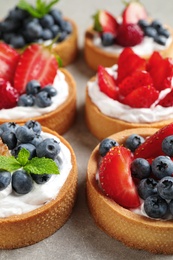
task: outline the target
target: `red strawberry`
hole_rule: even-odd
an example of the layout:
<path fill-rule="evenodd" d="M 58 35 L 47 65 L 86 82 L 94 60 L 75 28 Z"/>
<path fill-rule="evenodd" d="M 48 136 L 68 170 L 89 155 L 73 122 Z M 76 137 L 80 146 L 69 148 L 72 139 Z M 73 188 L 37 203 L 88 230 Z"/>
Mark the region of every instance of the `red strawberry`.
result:
<path fill-rule="evenodd" d="M 125 48 L 120 55 L 118 61 L 118 74 L 117 81 L 118 85 L 125 77 L 132 75 L 135 71 L 142 70 L 146 70 L 146 60 L 140 57 L 136 54 L 134 52 L 131 48 Z"/>
<path fill-rule="evenodd" d="M 113 99 L 117 99 L 118 94 L 116 86 L 116 83 L 112 75 L 109 74 L 104 67 L 100 65 L 98 68 L 98 84 L 101 91 L 103 92 L 108 96 Z"/>
<path fill-rule="evenodd" d="M 128 4 L 127 5 L 122 14 L 123 22 L 123 23 L 127 24 L 130 23 L 137 24 L 140 19 L 145 19 L 143 20 L 147 19 L 147 13 L 143 5 L 140 3 L 136 1 L 132 1 Z"/>
<path fill-rule="evenodd" d="M 139 197 L 134 183 L 131 176 L 130 165 L 132 161 L 132 156 L 130 150 L 122 146 L 118 146 L 114 147 L 104 156 L 99 168 L 99 174 L 101 186 L 106 195 L 113 199 L 116 202 L 122 206 L 126 208 L 135 208 L 139 206 L 140 204 Z"/>
<path fill-rule="evenodd" d="M 147 70 L 150 74 L 153 80 L 153 81 L 155 88 L 159 90 L 160 91 L 166 88 L 171 87 L 171 82 L 173 75 L 173 60 L 170 58 L 165 58 L 165 59 L 161 56 L 159 52 L 154 52 L 148 61 L 147 66 Z"/>
<path fill-rule="evenodd" d="M 117 29 L 119 25 L 117 21 L 109 12 L 103 10 L 99 10 L 93 17 L 94 17 L 94 30 L 98 31 L 99 32 L 110 32 L 114 35 L 116 36 L 117 32 Z"/>
<path fill-rule="evenodd" d="M 152 85 L 147 85 L 149 86 L 143 86 L 133 90 L 133 91 L 124 98 L 123 103 L 130 106 L 130 107 L 137 108 L 148 108 L 158 99 L 159 93 Z"/>
<path fill-rule="evenodd" d="M 173 90 L 171 90 L 163 99 L 159 101 L 158 105 L 160 105 L 164 107 L 168 107 L 173 106 Z"/>
<path fill-rule="evenodd" d="M 0 78 L 3 78 L 12 83 L 16 67 L 20 56 L 18 52 L 14 49 L 8 45 L 2 42 L 0 42 Z"/>
<path fill-rule="evenodd" d="M 16 106 L 19 96 L 17 90 L 11 86 L 10 82 L 9 82 L 2 78 L 0 78 L 0 109 L 6 108 L 4 109 L 11 108 L 12 108 Z"/>
<path fill-rule="evenodd" d="M 151 78 L 149 73 L 145 71 L 135 71 L 132 75 L 127 77 L 120 83 L 118 87 L 119 87 L 119 91 L 120 95 L 125 96 L 126 96 L 135 89 L 142 86 L 152 85 L 152 78 Z"/>
<path fill-rule="evenodd" d="M 54 55 L 50 52 L 49 48 L 43 46 L 38 44 L 33 44 L 26 48 L 25 50 L 21 56 L 17 67 L 14 79 L 14 86 L 18 91 L 20 93 L 24 93 L 26 84 L 31 80 L 34 79 L 38 80 L 42 86 L 49 84 L 52 84 L 58 68 L 58 64 Z"/>
<path fill-rule="evenodd" d="M 170 124 L 160 129 L 154 134 L 146 139 L 144 143 L 143 143 L 136 149 L 134 154 L 135 158 L 139 157 L 146 158 L 154 158 L 160 155 L 163 155 L 162 146 L 162 142 L 164 138 L 170 135 L 173 135 L 173 123 Z"/>
<path fill-rule="evenodd" d="M 124 47 L 129 47 L 134 46 L 141 43 L 143 39 L 144 35 L 144 34 L 141 28 L 136 24 L 128 23 L 130 24 L 124 24 L 122 23 L 119 27 L 117 33 L 116 39 L 116 43 Z"/>

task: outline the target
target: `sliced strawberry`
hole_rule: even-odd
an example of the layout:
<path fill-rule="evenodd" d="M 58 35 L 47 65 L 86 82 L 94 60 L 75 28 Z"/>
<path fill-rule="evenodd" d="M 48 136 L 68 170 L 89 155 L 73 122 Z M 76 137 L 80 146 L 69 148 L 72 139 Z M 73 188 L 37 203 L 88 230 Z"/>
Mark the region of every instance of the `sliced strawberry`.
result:
<path fill-rule="evenodd" d="M 12 87 L 10 82 L 5 80 L 6 79 L 0 78 L 0 109 L 6 108 L 5 109 L 16 107 L 19 96 L 18 93 L 16 89 Z"/>
<path fill-rule="evenodd" d="M 164 107 L 169 107 L 173 106 L 173 90 L 171 90 L 163 99 L 159 101 L 158 105 L 160 105 Z"/>
<path fill-rule="evenodd" d="M 127 77 L 120 83 L 118 87 L 119 87 L 119 91 L 120 95 L 125 96 L 126 96 L 130 93 L 135 89 L 142 86 L 152 85 L 153 83 L 149 73 L 145 71 L 135 71 L 132 75 Z"/>
<path fill-rule="evenodd" d="M 124 24 L 122 23 L 118 28 L 117 32 L 116 41 L 117 44 L 122 46 L 125 47 L 129 47 L 134 46 L 141 43 L 144 37 L 144 34 L 141 28 L 136 24 L 131 24 L 133 23 L 128 24 Z"/>
<path fill-rule="evenodd" d="M 152 85 L 147 85 L 149 86 L 143 86 L 138 88 L 134 90 L 124 98 L 123 103 L 130 106 L 130 107 L 135 108 L 148 108 L 158 99 L 159 93 Z"/>
<path fill-rule="evenodd" d="M 136 54 L 134 52 L 131 48 L 125 48 L 120 55 L 118 61 L 118 74 L 117 81 L 118 85 L 125 77 L 132 75 L 135 71 L 142 70 L 146 70 L 146 60 L 140 57 Z"/>
<path fill-rule="evenodd" d="M 136 149 L 134 154 L 135 158 L 139 157 L 146 158 L 154 158 L 160 155 L 163 155 L 162 146 L 162 142 L 164 138 L 170 135 L 173 135 L 173 123 L 170 124 L 160 129 L 154 134 L 146 139 L 144 143 L 143 143 Z"/>
<path fill-rule="evenodd" d="M 127 24 L 130 23 L 137 24 L 140 19 L 144 19 L 143 20 L 147 19 L 148 16 L 146 10 L 143 5 L 139 2 L 135 1 L 132 1 L 128 4 L 127 5 L 122 14 L 123 23 Z"/>
<path fill-rule="evenodd" d="M 171 82 L 173 75 L 173 60 L 170 58 L 165 58 L 165 59 L 161 56 L 159 52 L 154 52 L 148 61 L 147 66 L 147 70 L 150 74 L 153 80 L 153 81 L 155 88 L 159 90 L 160 91 L 166 88 L 172 87 L 171 86 Z"/>
<path fill-rule="evenodd" d="M 114 147 L 104 156 L 99 168 L 99 174 L 101 186 L 106 195 L 113 199 L 116 202 L 122 206 L 126 208 L 135 208 L 139 206 L 140 204 L 138 193 L 137 194 L 136 188 L 131 176 L 130 165 L 132 161 L 132 156 L 130 150 L 122 146 L 117 146 L 115 147 Z"/>
<path fill-rule="evenodd" d="M 18 91 L 20 93 L 24 93 L 27 82 L 34 79 L 39 81 L 42 87 L 48 84 L 52 84 L 58 68 L 58 64 L 55 57 L 50 51 L 50 49 L 41 45 L 37 44 L 33 44 L 26 48 L 25 50 L 21 56 L 17 67 L 14 79 L 14 86 Z"/>
<path fill-rule="evenodd" d="M 100 90 L 108 96 L 113 99 L 117 99 L 118 93 L 115 80 L 114 80 L 113 76 L 108 73 L 104 67 L 100 65 L 99 67 L 98 65 L 98 83 Z"/>
<path fill-rule="evenodd" d="M 111 32 L 115 37 L 117 34 L 117 30 L 119 25 L 115 17 L 113 16 L 108 12 L 104 10 L 100 10 L 93 16 L 94 20 L 94 30 L 98 31 L 99 32 Z"/>
<path fill-rule="evenodd" d="M 14 49 L 8 45 L 2 42 L 0 42 L 0 78 L 3 78 L 12 83 L 16 67 L 20 56 L 18 52 Z"/>

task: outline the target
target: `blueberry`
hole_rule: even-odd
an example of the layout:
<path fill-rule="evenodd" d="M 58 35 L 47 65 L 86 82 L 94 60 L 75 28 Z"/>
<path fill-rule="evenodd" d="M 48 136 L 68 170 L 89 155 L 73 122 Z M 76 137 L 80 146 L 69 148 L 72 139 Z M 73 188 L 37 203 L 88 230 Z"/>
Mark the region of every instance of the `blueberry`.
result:
<path fill-rule="evenodd" d="M 46 92 L 48 91 L 40 91 L 35 97 L 35 103 L 37 106 L 42 108 L 50 106 L 52 103 L 52 101 L 50 95 Z"/>
<path fill-rule="evenodd" d="M 131 173 L 133 177 L 141 179 L 148 178 L 150 175 L 151 171 L 151 167 L 149 163 L 146 159 L 142 158 L 136 158 L 131 164 Z"/>
<path fill-rule="evenodd" d="M 20 23 L 18 23 L 16 22 L 15 24 L 13 20 L 8 19 L 3 21 L 0 23 L 0 31 L 3 32 L 7 32 L 5 33 L 9 32 L 13 32 L 20 27 Z"/>
<path fill-rule="evenodd" d="M 24 126 L 19 126 L 16 131 L 16 136 L 17 138 L 20 143 L 25 143 L 29 142 L 34 139 L 35 135 L 35 133 L 32 128 L 28 128 L 25 124 Z"/>
<path fill-rule="evenodd" d="M 162 23 L 158 20 L 154 20 L 151 22 L 151 26 L 157 30 L 162 27 Z"/>
<path fill-rule="evenodd" d="M 108 32 L 104 32 L 106 33 L 102 33 L 101 37 L 101 41 L 103 46 L 110 46 L 114 44 L 115 42 L 115 37 L 112 33 Z"/>
<path fill-rule="evenodd" d="M 9 42 L 10 45 L 14 48 L 18 49 L 19 48 L 23 48 L 26 44 L 26 42 L 23 36 L 21 35 L 14 35 L 14 37 L 11 37 L 10 41 Z"/>
<path fill-rule="evenodd" d="M 0 138 L 2 135 L 3 131 L 0 127 Z"/>
<path fill-rule="evenodd" d="M 55 159 L 57 155 L 58 155 L 60 151 L 60 147 L 59 143 L 52 138 L 48 138 L 44 140 L 36 147 L 36 151 L 37 157 L 44 157 L 48 158 Z"/>
<path fill-rule="evenodd" d="M 16 34 L 12 32 L 8 32 L 10 33 L 3 33 L 2 38 L 7 44 L 10 44 L 11 39 L 14 37 L 15 37 Z"/>
<path fill-rule="evenodd" d="M 4 190 L 11 182 L 11 173 L 7 171 L 0 171 L 0 191 Z"/>
<path fill-rule="evenodd" d="M 173 198 L 169 203 L 169 209 L 172 215 L 173 215 Z"/>
<path fill-rule="evenodd" d="M 58 42 L 62 42 L 64 39 L 65 41 L 65 39 L 67 36 L 67 32 L 63 31 L 59 34 L 59 36 L 57 40 Z"/>
<path fill-rule="evenodd" d="M 153 37 L 152 38 L 156 37 L 157 34 L 157 30 L 154 28 L 150 26 L 149 26 L 144 29 L 143 30 L 145 35 L 149 37 Z"/>
<path fill-rule="evenodd" d="M 70 34 L 72 31 L 72 24 L 68 21 L 65 20 L 61 22 L 61 26 L 60 26 L 62 31 L 67 32 L 65 33 Z"/>
<path fill-rule="evenodd" d="M 33 182 L 31 176 L 23 170 L 19 170 L 15 171 L 12 175 L 12 187 L 15 192 L 19 194 L 25 194 L 29 193 L 32 189 L 33 185 Z"/>
<path fill-rule="evenodd" d="M 163 36 L 167 38 L 171 37 L 170 36 L 170 35 L 169 31 L 165 28 L 162 28 L 162 27 L 158 29 L 158 34 Z"/>
<path fill-rule="evenodd" d="M 39 134 L 36 133 L 34 139 L 31 141 L 29 142 L 32 144 L 36 147 L 37 145 L 43 141 L 43 137 Z"/>
<path fill-rule="evenodd" d="M 17 139 L 15 133 L 10 131 L 11 130 L 6 130 L 8 131 L 4 131 L 1 136 L 1 138 L 3 142 L 4 143 L 8 146 L 9 150 L 10 150 L 14 149 L 17 143 Z"/>
<path fill-rule="evenodd" d="M 47 28 L 43 30 L 42 37 L 43 40 L 48 40 L 53 38 L 53 36 L 54 36 L 52 31 L 50 30 L 52 29 L 47 29 Z"/>
<path fill-rule="evenodd" d="M 26 25 L 26 32 L 25 30 L 26 35 L 31 41 L 35 39 L 37 39 L 41 37 L 42 37 L 43 30 L 41 26 L 41 25 L 38 24 L 32 21 Z"/>
<path fill-rule="evenodd" d="M 168 136 L 165 138 L 164 139 L 162 142 L 162 151 L 167 155 L 171 157 L 172 155 L 173 157 L 173 135 L 169 135 L 171 136 Z"/>
<path fill-rule="evenodd" d="M 17 6 L 11 10 L 10 11 L 8 15 L 9 18 L 13 20 L 19 20 L 21 21 L 27 17 L 28 17 L 28 12 L 20 8 L 18 8 Z"/>
<path fill-rule="evenodd" d="M 47 14 L 43 16 L 40 20 L 40 24 L 41 24 L 43 28 L 50 28 L 54 25 L 54 21 L 53 17 L 49 14 Z"/>
<path fill-rule="evenodd" d="M 35 99 L 33 95 L 29 94 L 30 95 L 26 94 L 22 94 L 19 98 L 18 103 L 17 102 L 18 106 L 30 107 L 34 106 L 34 103 Z"/>
<path fill-rule="evenodd" d="M 105 138 L 107 139 L 103 139 L 99 146 L 99 153 L 103 158 L 106 154 L 112 147 L 120 145 L 114 140 L 109 138 Z"/>
<path fill-rule="evenodd" d="M 60 156 L 57 156 L 54 160 L 58 167 L 59 170 L 62 166 L 63 164 L 63 161 Z"/>
<path fill-rule="evenodd" d="M 36 149 L 34 145 L 30 143 L 24 143 L 22 144 L 21 144 L 14 148 L 11 152 L 12 155 L 17 158 L 19 151 L 23 148 L 24 148 L 30 152 L 30 153 L 29 159 L 31 159 L 36 156 Z"/>
<path fill-rule="evenodd" d="M 60 25 L 63 19 L 61 11 L 57 9 L 54 9 L 50 10 L 49 14 L 53 17 L 54 21 L 57 25 Z"/>
<path fill-rule="evenodd" d="M 57 95 L 57 90 L 50 84 L 45 86 L 39 91 L 45 91 L 52 97 Z"/>
<path fill-rule="evenodd" d="M 164 218 L 168 212 L 169 207 L 166 201 L 158 195 L 150 195 L 144 202 L 144 209 L 147 215 L 152 218 Z"/>
<path fill-rule="evenodd" d="M 160 35 L 156 35 L 154 39 L 155 42 L 161 45 L 165 46 L 167 41 L 167 38 L 164 36 Z"/>
<path fill-rule="evenodd" d="M 55 38 L 60 31 L 60 27 L 58 25 L 54 24 L 51 28 L 51 30 L 53 34 L 53 35 Z"/>
<path fill-rule="evenodd" d="M 125 144 L 125 147 L 129 149 L 133 152 L 144 142 L 144 138 L 142 136 L 135 134 L 133 134 L 129 136 L 126 140 L 124 146 Z"/>
<path fill-rule="evenodd" d="M 51 177 L 53 175 L 49 174 L 31 174 L 32 179 L 38 184 L 43 184 L 47 182 Z"/>
<path fill-rule="evenodd" d="M 166 177 L 162 178 L 158 183 L 157 186 L 158 194 L 164 199 L 169 200 L 173 199 L 173 177 Z"/>
<path fill-rule="evenodd" d="M 144 29 L 149 26 L 149 24 L 147 20 L 140 19 L 138 22 L 138 25 L 142 28 L 140 29 Z"/>
<path fill-rule="evenodd" d="M 35 95 L 40 91 L 41 87 L 40 83 L 36 80 L 33 80 L 29 81 L 26 85 L 26 92 L 29 96 L 29 94 L 34 95 Z"/>
<path fill-rule="evenodd" d="M 139 184 L 138 187 L 138 191 L 139 195 L 142 199 L 146 199 L 147 197 L 152 195 L 157 194 L 157 181 L 152 178 L 144 178 L 146 179 L 142 179 Z"/>
<path fill-rule="evenodd" d="M 13 122 L 7 122 L 5 123 L 4 123 L 0 125 L 0 129 L 2 129 L 4 131 L 10 130 L 10 131 L 15 133 L 15 132 L 19 126 L 19 125 Z"/>
<path fill-rule="evenodd" d="M 152 162 L 151 166 L 153 174 L 159 179 L 163 179 L 162 178 L 167 176 L 171 176 L 173 172 L 173 161 L 167 156 L 159 156 L 155 158 Z"/>
<path fill-rule="evenodd" d="M 30 129 L 35 133 L 40 134 L 41 132 L 41 125 L 38 121 L 30 120 L 26 122 L 25 125 L 25 127 L 26 125 L 28 129 Z"/>

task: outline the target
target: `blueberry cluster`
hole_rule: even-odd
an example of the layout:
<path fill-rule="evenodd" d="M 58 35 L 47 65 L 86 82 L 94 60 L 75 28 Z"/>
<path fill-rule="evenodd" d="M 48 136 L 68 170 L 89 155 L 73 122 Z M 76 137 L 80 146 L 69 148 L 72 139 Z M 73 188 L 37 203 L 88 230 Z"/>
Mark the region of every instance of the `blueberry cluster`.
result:
<path fill-rule="evenodd" d="M 167 28 L 164 27 L 161 22 L 157 20 L 153 20 L 152 22 L 148 22 L 147 20 L 139 20 L 138 25 L 140 26 L 143 31 L 145 36 L 152 37 L 155 42 L 161 45 L 166 45 L 167 40 L 170 36 L 170 34 Z"/>
<path fill-rule="evenodd" d="M 15 48 L 21 48 L 30 43 L 35 42 L 42 42 L 47 40 L 54 39 L 58 34 L 59 36 L 56 42 L 62 42 L 72 31 L 72 26 L 70 22 L 65 20 L 62 15 L 61 11 L 56 9 L 52 9 L 49 13 L 45 15 L 41 18 L 35 18 L 31 16 L 28 12 L 17 7 L 14 7 L 8 14 L 4 20 L 0 22 L 0 39 L 4 41 L 9 44 Z"/>
<path fill-rule="evenodd" d="M 35 105 L 41 108 L 47 107 L 51 105 L 52 103 L 52 97 L 57 95 L 57 92 L 55 88 L 51 85 L 41 86 L 39 82 L 36 80 L 32 80 L 28 82 L 26 86 L 26 93 L 21 95 L 19 98 L 17 105 L 20 106 L 30 107 Z"/>
<path fill-rule="evenodd" d="M 17 158 L 19 151 L 23 148 L 29 151 L 30 155 L 29 159 L 32 159 L 34 157 L 44 157 L 49 158 L 55 161 L 59 168 L 61 163 L 58 156 L 61 150 L 60 145 L 57 141 L 52 138 L 48 138 L 44 139 L 41 135 L 41 125 L 36 121 L 29 120 L 22 126 L 12 122 L 5 123 L 0 126 L 0 136 L 2 140 L 8 147 L 14 157 Z M 5 171 L 1 171 L 0 176 L 0 191 L 4 189 L 11 183 L 14 191 L 19 194 L 26 194 L 32 190 L 34 180 L 38 184 L 42 184 L 46 182 L 50 179 L 52 175 L 48 174 L 32 174 L 34 173 L 28 174 L 25 170 L 19 169 L 12 173 Z"/>

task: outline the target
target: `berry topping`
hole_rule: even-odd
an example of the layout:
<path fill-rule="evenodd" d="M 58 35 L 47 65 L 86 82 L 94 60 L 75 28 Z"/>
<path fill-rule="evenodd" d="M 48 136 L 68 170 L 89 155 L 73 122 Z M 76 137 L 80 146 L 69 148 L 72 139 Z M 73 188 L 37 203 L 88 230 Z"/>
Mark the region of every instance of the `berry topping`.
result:
<path fill-rule="evenodd" d="M 169 158 L 171 157 L 165 156 L 159 156 L 157 157 L 153 160 L 151 165 L 152 171 L 154 175 L 157 179 L 161 179 L 165 177 L 166 176 L 172 176 L 173 172 L 173 161 Z"/>
<path fill-rule="evenodd" d="M 53 175 L 47 174 L 31 174 L 32 179 L 38 184 L 43 184 L 47 182 L 51 177 Z"/>
<path fill-rule="evenodd" d="M 55 141 L 55 140 L 51 138 L 48 138 L 44 140 L 36 147 L 36 153 L 38 157 L 44 157 L 48 158 L 55 159 L 58 154 L 60 151 L 60 147 L 59 143 Z"/>
<path fill-rule="evenodd" d="M 48 92 L 46 91 L 40 91 L 35 97 L 35 103 L 37 106 L 42 108 L 50 106 L 52 103 L 51 97 L 50 96 Z"/>
<path fill-rule="evenodd" d="M 111 33 L 109 32 L 105 32 L 101 34 L 101 41 L 103 46 L 110 46 L 114 44 L 115 42 L 115 36 Z"/>
<path fill-rule="evenodd" d="M 126 7 L 123 11 L 122 15 L 123 21 L 123 23 L 128 24 L 130 23 L 137 24 L 140 19 L 142 19 L 146 20 L 148 15 L 147 14 L 147 13 L 144 7 L 140 2 L 136 1 L 130 1 L 130 3 L 128 3 Z"/>
<path fill-rule="evenodd" d="M 99 170 L 100 183 L 103 190 L 105 194 L 114 200 L 119 204 L 124 207 L 130 208 L 134 208 L 139 207 L 140 203 L 137 191 L 132 179 L 130 170 L 130 166 L 132 159 L 131 152 L 127 149 L 124 147 L 120 146 L 116 146 L 111 149 L 110 150 L 103 158 L 100 165 Z"/>
<path fill-rule="evenodd" d="M 152 178 L 143 178 L 140 182 L 138 186 L 138 193 L 141 198 L 145 200 L 148 197 L 152 195 L 158 194 L 157 193 L 157 181 Z"/>
<path fill-rule="evenodd" d="M 116 146 L 118 146 L 118 144 L 115 140 L 108 138 L 105 139 L 100 143 L 99 148 L 99 153 L 103 158 L 109 150 L 113 147 Z"/>
<path fill-rule="evenodd" d="M 133 152 L 144 142 L 144 138 L 142 136 L 135 134 L 133 134 L 129 136 L 125 141 L 125 147 L 129 149 Z"/>
<path fill-rule="evenodd" d="M 23 170 L 19 170 L 15 171 L 12 175 L 12 187 L 15 192 L 19 194 L 26 194 L 30 192 L 32 190 L 33 186 L 33 182 L 31 176 Z"/>
<path fill-rule="evenodd" d="M 152 195 L 148 197 L 147 198 L 144 202 L 144 208 L 146 213 L 149 217 L 156 218 L 164 218 L 168 212 L 169 207 L 168 206 L 167 202 L 158 195 Z"/>
<path fill-rule="evenodd" d="M 158 194 L 164 199 L 169 200 L 173 199 L 173 177 L 166 177 L 162 178 L 158 183 L 157 186 Z"/>
<path fill-rule="evenodd" d="M 11 86 L 10 82 L 9 82 L 2 78 L 0 78 L 0 98 L 1 96 L 0 103 L 0 109 L 6 108 L 4 109 L 6 109 L 15 107 L 17 104 L 17 100 L 18 102 L 19 95 L 16 89 Z"/>
<path fill-rule="evenodd" d="M 133 161 L 131 165 L 131 173 L 133 177 L 140 179 L 148 178 L 150 175 L 151 171 L 150 164 L 146 159 L 142 158 L 137 158 L 134 160 Z"/>
<path fill-rule="evenodd" d="M 0 171 L 0 191 L 1 191 L 7 187 L 11 182 L 11 173 L 7 171 Z"/>

